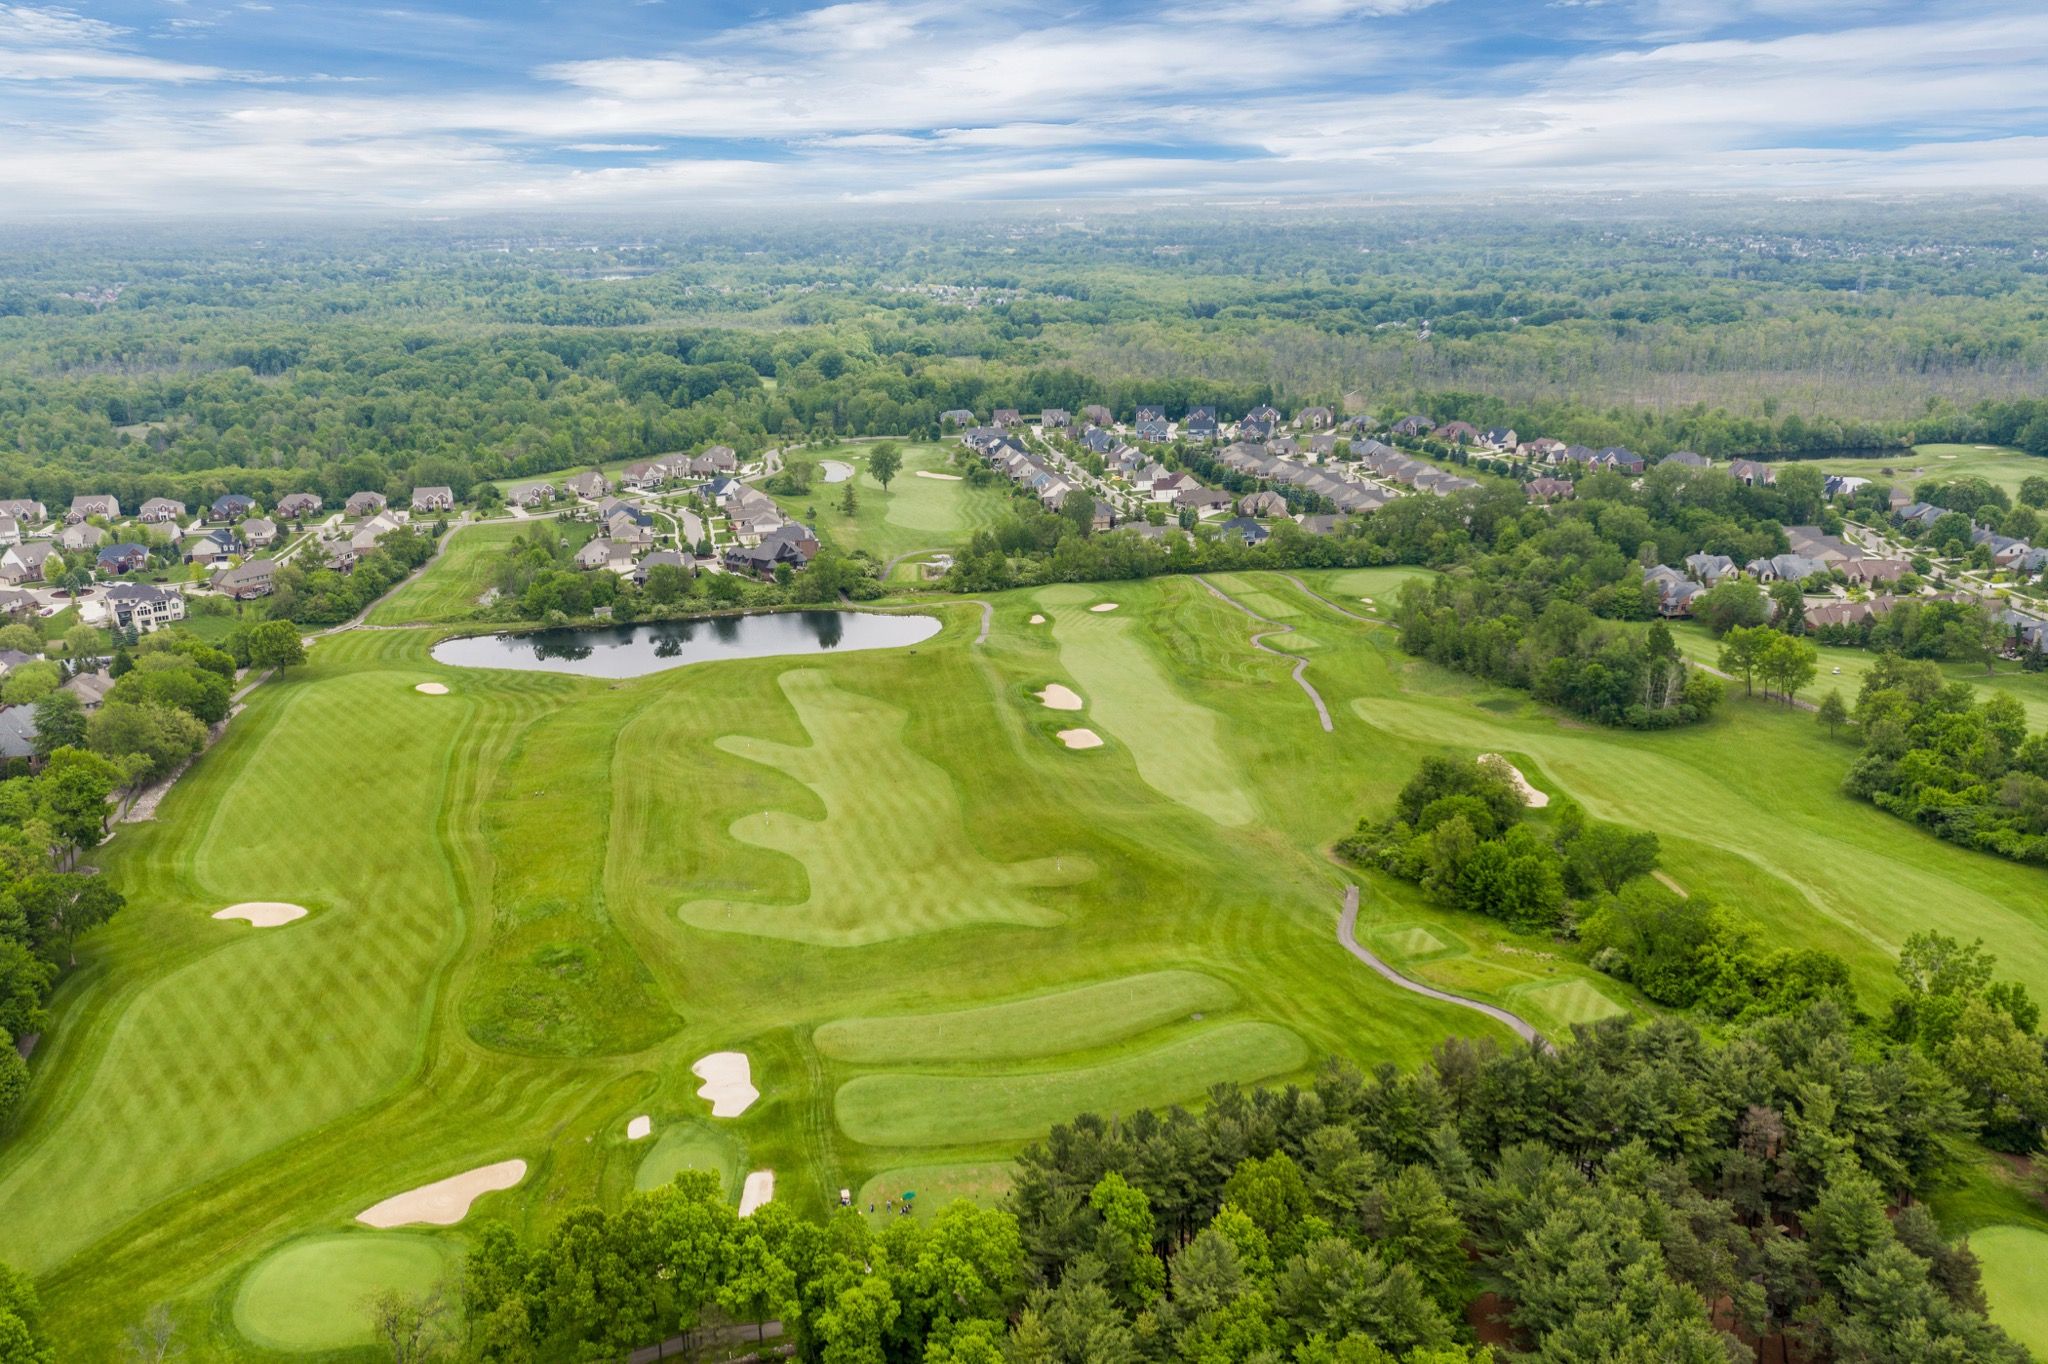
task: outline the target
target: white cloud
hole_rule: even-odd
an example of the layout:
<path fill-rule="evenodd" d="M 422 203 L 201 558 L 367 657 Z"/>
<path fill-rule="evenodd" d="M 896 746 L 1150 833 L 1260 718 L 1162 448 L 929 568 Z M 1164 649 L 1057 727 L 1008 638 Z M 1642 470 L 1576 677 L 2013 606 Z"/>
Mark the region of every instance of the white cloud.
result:
<path fill-rule="evenodd" d="M 85 81 L 140 81 L 183 82 L 219 79 L 224 73 L 213 67 L 162 60 L 119 50 L 117 45 L 128 31 L 64 8 L 0 4 L 0 80 L 48 82 Z"/>

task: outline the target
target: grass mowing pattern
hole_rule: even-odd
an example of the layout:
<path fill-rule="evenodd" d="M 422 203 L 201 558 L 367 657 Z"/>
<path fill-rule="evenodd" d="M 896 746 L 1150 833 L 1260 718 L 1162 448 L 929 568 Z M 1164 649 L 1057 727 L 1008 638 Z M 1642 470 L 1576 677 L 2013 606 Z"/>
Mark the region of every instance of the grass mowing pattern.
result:
<path fill-rule="evenodd" d="M 460 1258 L 456 1243 L 445 1238 L 398 1232 L 377 1232 L 318 1236 L 290 1243 L 259 1262 L 244 1279 L 234 1302 L 234 1324 L 249 1340 L 268 1349 L 295 1352 L 326 1351 L 372 1344 L 373 1338 L 366 1298 L 382 1289 L 394 1289 L 410 1294 L 422 1294 L 454 1269 Z"/>
<path fill-rule="evenodd" d="M 1516 1008 L 1555 1021 L 1559 1026 L 1555 1031 L 1561 1034 L 1574 1025 L 1591 1023 L 1628 1012 L 1587 980 L 1568 979 L 1542 984 L 1514 987 L 1509 992 L 1517 1002 Z"/>
<path fill-rule="evenodd" d="M 818 1029 L 813 1042 L 822 1054 L 842 1061 L 888 1065 L 908 1061 L 1006 1061 L 1091 1048 L 1117 1042 L 1197 1012 L 1221 1010 L 1235 1002 L 1235 991 L 1215 978 L 1190 971 L 1165 971 L 1097 983 L 1046 995 L 951 1012 L 835 1020 Z"/>
<path fill-rule="evenodd" d="M 1972 1232 L 1968 1243 L 1980 1261 L 1982 1284 L 1989 1306 L 1991 1319 L 2037 1356 L 2048 1356 L 2048 1232 L 2022 1226 L 1991 1226 Z"/>
<path fill-rule="evenodd" d="M 900 1146 L 956 1145 L 1019 1139 L 1044 1132 L 1051 1124 L 1084 1108 L 1099 1112 L 1128 1114 L 1140 1108 L 1159 1105 L 1218 1081 L 1252 1082 L 1291 1071 L 1306 1063 L 1310 1052 L 1297 1035 L 1275 1024 L 1245 1021 L 1225 1024 L 1100 1064 L 1017 1075 L 931 1075 L 888 1073 L 860 1077 L 841 1087 L 834 1103 L 840 1125 L 853 1140 L 873 1145 Z"/>
<path fill-rule="evenodd" d="M 1401 929 L 1387 930 L 1374 934 L 1374 945 L 1387 948 L 1393 957 L 1400 959 L 1422 957 L 1447 951 L 1447 945 L 1426 927 L 1416 925 Z"/>
<path fill-rule="evenodd" d="M 1051 619 L 1061 663 L 1074 678 L 1096 724 L 1130 750 L 1140 775 L 1154 790 L 1226 826 L 1243 826 L 1254 817 L 1254 802 L 1225 747 L 1222 716 L 1182 696 L 1143 640 L 1143 622 L 1127 611 L 1097 613 L 1088 609 L 1101 595 L 1088 587 L 1065 586 L 1041 590 L 1036 598 Z"/>
<path fill-rule="evenodd" d="M 972 923 L 1057 924 L 1062 916 L 1025 896 L 1028 888 L 1073 884 L 1094 874 L 1092 865 L 1079 855 L 1005 864 L 986 859 L 968 836 L 946 774 L 902 743 L 905 712 L 837 686 L 819 669 L 794 669 L 781 675 L 780 686 L 813 742 L 806 748 L 745 736 L 722 737 L 717 744 L 728 752 L 785 772 L 809 788 L 823 809 L 818 820 L 777 808 L 748 815 L 732 826 L 732 835 L 746 843 L 786 854 L 806 866 L 811 894 L 801 903 L 787 906 L 701 899 L 682 906 L 683 921 L 702 928 L 842 946 L 872 943 Z"/>

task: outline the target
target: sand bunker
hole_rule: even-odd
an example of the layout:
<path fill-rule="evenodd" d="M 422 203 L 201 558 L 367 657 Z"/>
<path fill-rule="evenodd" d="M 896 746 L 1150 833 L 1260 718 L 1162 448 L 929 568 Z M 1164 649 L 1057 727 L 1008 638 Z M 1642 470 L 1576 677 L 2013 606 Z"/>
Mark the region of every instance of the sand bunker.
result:
<path fill-rule="evenodd" d="M 1481 754 L 1478 761 L 1482 763 L 1497 762 L 1515 785 L 1526 805 L 1533 808 L 1547 807 L 1550 798 L 1547 794 L 1533 787 L 1516 767 L 1496 754 Z"/>
<path fill-rule="evenodd" d="M 627 1139 L 633 1141 L 637 1141 L 647 1138 L 651 1133 L 651 1117 L 647 1115 L 640 1115 L 630 1120 L 627 1127 Z"/>
<path fill-rule="evenodd" d="M 918 470 L 916 476 L 923 478 L 944 481 L 961 481 L 963 476 L 922 470 Z"/>
<path fill-rule="evenodd" d="M 823 481 L 829 484 L 841 483 L 852 477 L 854 470 L 852 465 L 839 461 L 827 460 L 821 462 L 819 466 Z"/>
<path fill-rule="evenodd" d="M 386 1229 L 410 1224 L 453 1225 L 464 1220 L 474 1200 L 486 1193 L 512 1188 L 522 1181 L 528 1167 L 523 1159 L 512 1159 L 465 1172 L 385 1199 L 359 1214 L 357 1220 L 369 1226 Z"/>
<path fill-rule="evenodd" d="M 269 927 L 278 926 L 306 916 L 308 912 L 304 907 L 286 902 L 245 902 L 230 906 L 215 913 L 212 917 L 218 920 L 244 919 L 256 927 Z"/>
<path fill-rule="evenodd" d="M 747 1217 L 772 1199 L 774 1188 L 774 1174 L 771 1169 L 749 1172 L 745 1179 L 738 1212 L 739 1217 Z"/>
<path fill-rule="evenodd" d="M 1029 624 L 1038 625 L 1046 623 L 1046 617 L 1041 614 L 1033 614 L 1029 619 Z"/>
<path fill-rule="evenodd" d="M 1083 700 L 1078 694 L 1061 684 L 1054 683 L 1033 694 L 1048 708 L 1063 711 L 1077 711 L 1083 708 Z"/>
<path fill-rule="evenodd" d="M 759 1091 L 751 1084 L 748 1058 L 741 1052 L 716 1052 L 703 1057 L 693 1065 L 692 1071 L 705 1082 L 696 1093 L 712 1103 L 712 1116 L 724 1118 L 736 1117 L 744 1113 L 759 1097 Z"/>
<path fill-rule="evenodd" d="M 1119 603 L 1112 602 L 1096 604 L 1089 608 L 1092 612 L 1101 613 L 1110 612 L 1119 608 Z"/>
<path fill-rule="evenodd" d="M 1090 749 L 1102 746 L 1103 740 L 1094 731 L 1084 728 L 1061 730 L 1056 735 L 1060 742 L 1070 749 Z"/>
<path fill-rule="evenodd" d="M 449 690 L 446 685 L 435 682 L 424 682 L 416 685 L 415 690 L 420 693 L 430 695 L 447 695 Z"/>

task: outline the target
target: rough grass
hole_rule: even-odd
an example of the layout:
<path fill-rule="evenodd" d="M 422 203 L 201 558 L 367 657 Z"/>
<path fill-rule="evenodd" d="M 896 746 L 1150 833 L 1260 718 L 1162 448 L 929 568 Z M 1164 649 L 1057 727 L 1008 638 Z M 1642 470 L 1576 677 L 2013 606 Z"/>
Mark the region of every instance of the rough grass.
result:
<path fill-rule="evenodd" d="M 409 1294 L 423 1293 L 452 1272 L 461 1259 L 457 1242 L 447 1238 L 400 1232 L 381 1231 L 310 1237 L 289 1243 L 259 1262 L 243 1280 L 234 1301 L 233 1318 L 237 1329 L 251 1341 L 268 1349 L 295 1352 L 339 1350 L 373 1343 L 368 1297 L 389 1288 Z"/>
<path fill-rule="evenodd" d="M 1225 1009 L 1235 1001 L 1235 991 L 1213 977 L 1190 971 L 1165 971 L 1124 978 L 1014 1001 L 949 1012 L 835 1020 L 818 1029 L 813 1039 L 820 1053 L 838 1060 L 889 1065 L 910 1061 L 1004 1061 L 1086 1049 L 1113 1043 L 1194 1013 Z"/>
<path fill-rule="evenodd" d="M 589 540 L 596 529 L 592 524 L 555 519 L 535 518 L 526 520 L 473 524 L 449 531 L 449 541 L 437 558 L 378 603 L 365 620 L 372 625 L 388 625 L 459 620 L 471 615 L 492 585 L 502 552 L 515 541 L 536 527 L 547 527 L 576 547 Z"/>
<path fill-rule="evenodd" d="M 1989 1306 L 1991 1319 L 2037 1356 L 2048 1354 L 2048 1233 L 2034 1227 L 1992 1226 L 1972 1232 L 1968 1243 L 1980 1261 L 1982 1284 Z"/>
<path fill-rule="evenodd" d="M 1273 1024 L 1246 1021 L 1221 1025 L 1098 1065 L 1025 1074 L 956 1076 L 885 1073 L 861 1077 L 841 1087 L 834 1103 L 839 1123 L 852 1140 L 879 1146 L 949 1146 L 1017 1139 L 1041 1132 L 1074 1109 L 1077 1096 L 1097 1111 L 1126 1114 L 1189 1092 L 1198 1076 L 1249 1083 L 1296 1069 L 1308 1059 L 1308 1050 L 1294 1033 Z"/>

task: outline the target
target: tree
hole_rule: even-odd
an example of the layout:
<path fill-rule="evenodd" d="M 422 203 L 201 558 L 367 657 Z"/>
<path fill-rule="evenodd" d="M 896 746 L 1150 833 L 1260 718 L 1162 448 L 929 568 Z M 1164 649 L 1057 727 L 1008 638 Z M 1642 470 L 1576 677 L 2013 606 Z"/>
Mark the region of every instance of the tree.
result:
<path fill-rule="evenodd" d="M 885 490 L 902 467 L 902 457 L 898 446 L 894 442 L 884 441 L 876 444 L 871 448 L 867 461 L 869 472 Z"/>
<path fill-rule="evenodd" d="M 4 680 L 0 682 L 0 703 L 10 706 L 32 704 L 59 687 L 63 679 L 61 669 L 56 663 L 42 660 L 21 664 L 7 673 Z"/>
<path fill-rule="evenodd" d="M 1737 626 L 1730 629 L 1724 639 L 1717 661 L 1720 670 L 1743 680 L 1746 695 L 1753 695 L 1753 682 L 1763 658 L 1764 652 L 1775 633 L 1755 626 Z"/>
<path fill-rule="evenodd" d="M 1801 584 L 1790 580 L 1780 580 L 1770 585 L 1769 599 L 1777 609 L 1771 621 L 1774 627 L 1786 634 L 1797 635 L 1805 633 L 1805 597 Z"/>
<path fill-rule="evenodd" d="M 128 1328 L 125 1341 L 127 1357 L 138 1364 L 160 1364 L 182 1353 L 182 1349 L 176 1342 L 176 1321 L 166 1303 L 153 1306 L 143 1321 Z"/>
<path fill-rule="evenodd" d="M 661 605 L 671 605 L 683 599 L 688 593 L 692 584 L 691 576 L 678 564 L 655 564 L 647 570 L 644 591 L 649 600 Z"/>
<path fill-rule="evenodd" d="M 2025 506 L 2042 509 L 2048 509 L 2048 476 L 2032 475 L 2023 479 L 2019 487 L 2018 500 Z"/>
<path fill-rule="evenodd" d="M 76 748 L 85 746 L 87 722 L 81 703 L 74 694 L 59 687 L 36 700 L 34 709 L 36 732 L 33 748 L 37 757 L 46 759 L 60 747 Z"/>
<path fill-rule="evenodd" d="M 70 658 L 78 658 L 98 653 L 105 646 L 105 635 L 97 628 L 81 623 L 72 626 L 64 632 L 61 643 L 64 654 Z"/>
<path fill-rule="evenodd" d="M 1763 624 L 1768 615 L 1765 596 L 1759 585 L 1745 575 L 1730 574 L 1694 598 L 1691 606 L 1695 617 L 1704 622 L 1715 636 L 1720 637 L 1739 627 L 1754 627 Z"/>
<path fill-rule="evenodd" d="M 1758 660 L 1758 671 L 1765 677 L 1767 693 L 1774 683 L 1787 706 L 1792 705 L 1798 691 L 1811 683 L 1817 672 L 1818 653 L 1816 647 L 1809 641 L 1792 636 L 1771 632 L 1771 637 L 1764 644 Z"/>
<path fill-rule="evenodd" d="M 0 1359 L 9 1364 L 56 1364 L 56 1346 L 41 1333 L 42 1315 L 39 1300 L 28 1277 L 0 1262 Z"/>
<path fill-rule="evenodd" d="M 121 781 L 121 770 L 99 755 L 75 749 L 60 749 L 53 754 L 42 773 L 34 780 L 38 814 L 45 823 L 55 844 L 53 850 L 68 860 L 84 849 L 96 846 L 104 836 L 108 811 L 107 797 Z"/>
<path fill-rule="evenodd" d="M 439 1287 L 423 1295 L 408 1294 L 394 1288 L 384 1288 L 373 1293 L 364 1301 L 374 1336 L 390 1353 L 393 1364 L 415 1364 L 430 1357 L 439 1345 L 442 1321 L 447 1311 L 447 1301 Z"/>
<path fill-rule="evenodd" d="M 850 479 L 845 484 L 840 504 L 840 510 L 846 517 L 853 517 L 858 511 L 858 502 L 854 480 Z"/>
<path fill-rule="evenodd" d="M 302 664 L 306 658 L 299 627 L 290 620 L 266 620 L 252 627 L 248 636 L 251 665 L 255 667 L 274 668 L 281 672 L 291 666 Z"/>
<path fill-rule="evenodd" d="M 9 650 L 34 655 L 42 652 L 44 645 L 41 635 L 31 626 L 18 622 L 0 626 L 0 650 Z"/>
<path fill-rule="evenodd" d="M 1830 738 L 1835 737 L 1839 729 L 1848 719 L 1848 712 L 1838 689 L 1831 689 L 1819 704 L 1817 716 L 1818 723 L 1827 730 Z"/>
<path fill-rule="evenodd" d="M 117 765 L 133 759 L 131 786 L 162 779 L 204 747 L 208 730 L 197 718 L 180 709 L 157 702 L 133 702 L 110 699 L 86 722 L 86 747 Z"/>

